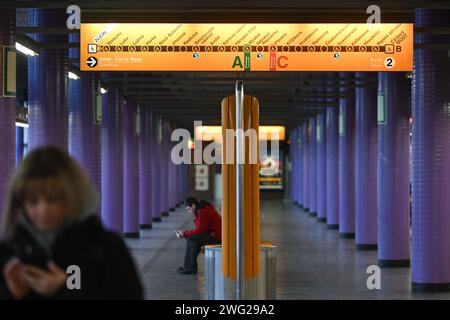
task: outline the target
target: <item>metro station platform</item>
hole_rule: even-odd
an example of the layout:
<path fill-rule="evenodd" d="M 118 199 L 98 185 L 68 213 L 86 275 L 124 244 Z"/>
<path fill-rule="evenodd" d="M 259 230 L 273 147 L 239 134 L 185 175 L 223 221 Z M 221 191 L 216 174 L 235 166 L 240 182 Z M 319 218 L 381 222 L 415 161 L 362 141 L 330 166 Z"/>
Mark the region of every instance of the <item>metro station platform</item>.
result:
<path fill-rule="evenodd" d="M 419 293 L 411 290 L 410 275 L 411 268 L 381 268 L 381 290 L 369 290 L 366 285 L 367 277 L 366 270 L 368 266 L 378 264 L 377 251 L 355 251 L 354 239 L 342 239 L 336 230 L 328 230 L 325 223 L 319 223 L 315 217 L 293 205 L 290 200 L 283 201 L 281 194 L 261 202 L 261 238 L 272 241 L 277 247 L 277 299 L 342 299 L 349 300 L 394 299 L 450 299 L 450 293 Z M 183 207 L 167 216 L 150 231 L 141 231 L 141 239 L 128 239 L 127 243 L 132 251 L 146 292 L 146 299 L 164 299 L 189 300 L 204 299 L 204 255 L 199 256 L 199 275 L 179 275 L 176 270 L 182 263 L 184 255 L 185 241 L 177 238 L 173 235 L 173 230 L 189 227 L 191 222 Z"/>

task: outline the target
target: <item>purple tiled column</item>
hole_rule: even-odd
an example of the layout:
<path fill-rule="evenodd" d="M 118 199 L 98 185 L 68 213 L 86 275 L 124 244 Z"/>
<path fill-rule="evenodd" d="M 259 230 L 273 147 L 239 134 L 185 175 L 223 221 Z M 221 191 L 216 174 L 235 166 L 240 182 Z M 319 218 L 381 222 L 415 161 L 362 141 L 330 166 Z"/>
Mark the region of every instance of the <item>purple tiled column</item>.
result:
<path fill-rule="evenodd" d="M 171 152 L 173 144 L 171 140 L 171 134 L 174 129 L 174 125 L 168 122 L 167 150 L 167 154 L 168 176 L 168 195 L 169 199 L 168 203 L 169 207 L 169 211 L 175 211 L 176 202 L 176 170 L 175 164 L 171 161 Z"/>
<path fill-rule="evenodd" d="M 339 231 L 342 238 L 355 238 L 355 100 L 353 95 L 341 97 L 339 101 L 339 166 Z M 343 72 L 340 73 L 341 81 L 341 86 L 340 90 L 341 94 L 348 95 L 354 91 L 344 87 L 353 84 L 347 79 L 353 77 L 355 73 Z"/>
<path fill-rule="evenodd" d="M 139 168 L 140 172 L 139 177 L 139 204 L 140 202 L 139 210 L 140 214 L 139 221 L 141 229 L 152 229 L 152 223 L 153 211 L 152 208 L 152 190 L 153 186 L 151 181 L 152 175 L 151 169 L 152 165 L 151 156 L 152 152 L 154 152 L 152 142 L 151 143 L 153 126 L 152 119 L 152 114 L 150 108 L 144 106 L 140 106 L 140 125 L 141 131 L 139 141 L 140 145 L 139 150 Z"/>
<path fill-rule="evenodd" d="M 161 222 L 162 202 L 162 197 L 161 174 L 161 165 L 162 161 L 161 144 L 160 134 L 161 116 L 158 114 L 153 114 L 152 121 L 153 125 L 152 132 L 153 132 L 151 142 L 153 151 L 151 155 L 151 162 L 152 186 L 157 186 L 154 188 L 152 188 L 152 202 L 153 222 Z"/>
<path fill-rule="evenodd" d="M 326 222 L 327 218 L 326 187 L 327 182 L 326 173 L 326 136 L 325 117 L 325 113 L 319 113 L 316 118 L 316 122 L 317 156 L 317 183 L 316 187 L 317 193 L 317 216 L 318 222 Z"/>
<path fill-rule="evenodd" d="M 0 156 L 1 154 L 0 166 L 0 217 L 3 211 L 3 210 L 7 187 L 10 178 L 15 168 L 15 157 L 16 137 L 15 120 L 16 116 L 15 111 L 15 99 L 10 97 L 3 97 L 3 78 L 0 82 L 0 135 L 1 139 L 0 148 Z M 15 40 L 15 10 L 3 9 L 0 12 L 0 76 L 3 76 L 3 50 L 2 46 L 14 46 Z"/>
<path fill-rule="evenodd" d="M 161 160 L 160 167 L 161 181 L 160 179 L 161 187 L 161 198 L 162 202 L 161 213 L 162 216 L 169 216 L 169 194 L 168 196 L 169 190 L 169 182 L 168 184 L 169 179 L 168 174 L 169 174 L 168 167 L 168 158 L 167 153 L 169 141 L 168 140 L 168 124 L 165 118 L 162 121 L 162 132 L 161 155 Z"/>
<path fill-rule="evenodd" d="M 295 129 L 290 131 L 290 137 L 290 155 L 291 165 L 290 188 L 291 198 L 293 201 L 294 205 L 299 205 L 298 199 L 297 194 L 298 196 L 297 189 L 297 172 L 296 174 L 297 168 L 297 130 Z"/>
<path fill-rule="evenodd" d="M 122 145 L 123 137 L 121 128 L 122 108 L 122 104 L 117 88 L 110 88 L 107 94 L 103 96 L 102 107 L 102 138 L 101 145 L 102 165 L 101 174 L 102 188 L 101 214 L 102 220 L 105 227 L 119 233 L 123 233 L 123 150 Z"/>
<path fill-rule="evenodd" d="M 338 168 L 339 151 L 338 146 L 339 141 L 338 136 L 338 108 L 335 106 L 328 106 L 326 110 L 326 132 L 327 136 L 326 141 L 327 148 L 326 165 L 326 192 L 327 214 L 327 229 L 338 229 L 339 223 L 339 209 Z"/>
<path fill-rule="evenodd" d="M 355 210 L 355 240 L 357 249 L 362 250 L 377 250 L 377 208 L 376 201 L 377 197 L 376 193 L 377 189 L 376 185 L 377 179 L 376 168 L 377 156 L 376 152 L 377 144 L 377 89 L 369 87 L 363 78 L 375 77 L 377 73 L 363 72 L 356 72 L 356 84 L 367 87 L 360 87 L 356 88 L 356 115 L 355 162 L 355 187 L 356 193 Z"/>
<path fill-rule="evenodd" d="M 101 150 L 100 146 L 101 138 L 101 124 L 95 124 L 94 114 L 95 102 L 95 95 L 97 91 L 97 82 L 94 73 L 81 73 L 81 78 L 77 80 L 69 79 L 68 84 L 68 102 L 69 112 L 68 145 L 69 152 L 81 165 L 86 171 L 98 189 L 100 189 L 101 183 Z M 79 49 L 72 47 L 69 51 L 69 57 L 74 59 L 79 58 Z M 75 42 L 79 41 L 79 34 L 70 34 L 69 38 L 71 42 Z"/>
<path fill-rule="evenodd" d="M 136 134 L 135 123 L 137 109 L 137 105 L 135 101 L 130 99 L 123 106 L 122 133 L 123 131 L 123 155 L 124 163 L 123 167 L 124 197 L 124 236 L 131 238 L 139 238 L 139 153 L 139 140 Z"/>
<path fill-rule="evenodd" d="M 408 267 L 410 263 L 410 214 L 409 201 L 410 163 L 409 159 L 410 147 L 409 123 L 410 113 L 410 96 L 411 84 L 405 73 L 395 72 L 379 72 L 378 77 L 378 109 L 382 110 L 380 102 L 385 104 L 385 119 L 379 119 L 378 128 L 377 195 L 378 225 L 378 258 L 380 266 L 389 267 Z"/>
<path fill-rule="evenodd" d="M 316 164 L 317 145 L 316 128 L 316 121 L 315 117 L 309 119 L 309 181 L 309 188 L 310 202 L 309 200 L 310 215 L 315 216 L 317 215 L 317 192 L 316 187 L 317 177 Z"/>
<path fill-rule="evenodd" d="M 431 49 L 415 49 L 414 56 L 414 71 L 412 91 L 413 111 L 412 164 L 412 284 L 413 290 L 434 291 L 450 291 L 450 191 L 450 72 L 450 60 L 447 50 Z M 415 26 L 429 28 L 449 28 L 449 10 L 429 10 L 421 9 L 416 11 Z M 416 41 L 422 45 L 433 44 L 450 44 L 450 36 L 443 34 L 416 34 Z"/>
<path fill-rule="evenodd" d="M 310 200 L 309 196 L 310 192 L 309 185 L 309 172 L 310 168 L 309 163 L 310 159 L 309 158 L 309 123 L 305 122 L 302 126 L 302 139 L 301 146 L 302 144 L 303 168 L 301 174 L 303 182 L 302 190 L 303 196 L 302 195 L 304 209 L 308 212 L 310 211 Z"/>
<path fill-rule="evenodd" d="M 67 60 L 67 49 L 51 49 L 43 48 L 39 56 L 30 57 L 28 60 L 28 87 L 29 109 L 29 146 L 30 150 L 43 145 L 55 145 L 67 150 L 68 142 L 68 106 L 67 95 L 68 91 Z M 58 9 L 29 9 L 29 21 L 30 27 L 40 27 L 65 29 L 67 15 L 64 10 Z M 63 43 L 68 41 L 67 34 L 37 34 L 33 36 L 34 40 L 40 42 Z"/>
<path fill-rule="evenodd" d="M 181 165 L 173 165 L 175 166 L 176 178 L 176 188 L 177 192 L 176 199 L 176 207 L 178 207 L 181 203 L 182 199 L 181 190 L 181 169 L 183 165 L 184 164 L 179 164 Z"/>
<path fill-rule="evenodd" d="M 304 209 L 304 196 L 303 169 L 304 171 L 303 165 L 304 161 L 303 148 L 304 141 L 303 140 L 303 130 L 301 125 L 299 125 L 296 129 L 297 134 L 296 135 L 297 139 L 296 144 L 297 144 L 296 149 L 297 164 L 296 175 L 297 187 L 296 189 L 298 202 L 300 207 Z"/>
<path fill-rule="evenodd" d="M 18 126 L 16 128 L 16 133 L 15 137 L 16 141 L 16 154 L 15 161 L 16 167 L 19 165 L 23 158 L 24 154 L 24 129 L 26 129 Z"/>

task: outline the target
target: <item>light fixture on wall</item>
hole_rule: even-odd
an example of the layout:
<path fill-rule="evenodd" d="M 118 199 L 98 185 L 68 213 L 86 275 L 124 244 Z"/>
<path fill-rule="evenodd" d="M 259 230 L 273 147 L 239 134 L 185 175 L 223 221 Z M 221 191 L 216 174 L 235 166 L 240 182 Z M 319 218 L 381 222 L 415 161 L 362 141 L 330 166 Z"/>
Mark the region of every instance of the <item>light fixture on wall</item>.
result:
<path fill-rule="evenodd" d="M 18 34 L 16 38 L 15 46 L 16 50 L 26 55 L 34 57 L 34 56 L 38 56 L 40 54 L 40 50 L 39 43 L 27 36 L 22 34 Z"/>
<path fill-rule="evenodd" d="M 81 78 L 75 73 L 71 71 L 69 71 L 68 74 L 68 78 L 73 80 L 77 80 Z"/>
<path fill-rule="evenodd" d="M 34 56 L 39 55 L 36 52 L 22 44 L 18 42 L 16 42 L 15 45 L 16 50 L 26 55 L 30 56 Z"/>
<path fill-rule="evenodd" d="M 20 127 L 27 128 L 29 127 L 29 124 L 27 123 L 16 121 L 15 124 L 16 127 Z"/>

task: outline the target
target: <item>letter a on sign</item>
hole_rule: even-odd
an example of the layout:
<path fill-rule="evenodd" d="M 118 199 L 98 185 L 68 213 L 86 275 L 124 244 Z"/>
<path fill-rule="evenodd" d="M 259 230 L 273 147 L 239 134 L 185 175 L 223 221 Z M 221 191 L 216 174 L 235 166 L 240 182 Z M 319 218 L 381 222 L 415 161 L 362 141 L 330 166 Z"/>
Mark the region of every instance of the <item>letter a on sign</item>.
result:
<path fill-rule="evenodd" d="M 234 67 L 239 66 L 241 68 L 243 68 L 242 62 L 239 56 L 236 56 L 233 63 L 232 68 L 236 68 Z"/>

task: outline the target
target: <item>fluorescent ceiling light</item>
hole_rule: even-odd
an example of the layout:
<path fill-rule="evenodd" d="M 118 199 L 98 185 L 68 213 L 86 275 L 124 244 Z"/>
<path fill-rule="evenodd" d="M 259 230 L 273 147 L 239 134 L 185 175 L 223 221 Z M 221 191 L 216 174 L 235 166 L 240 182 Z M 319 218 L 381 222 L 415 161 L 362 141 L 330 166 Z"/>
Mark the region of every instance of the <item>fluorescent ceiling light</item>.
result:
<path fill-rule="evenodd" d="M 108 90 L 102 87 L 100 87 L 100 93 L 102 94 L 106 94 Z"/>
<path fill-rule="evenodd" d="M 15 122 L 15 125 L 18 127 L 28 128 L 29 126 L 29 124 L 27 123 L 19 122 Z"/>
<path fill-rule="evenodd" d="M 68 75 L 69 79 L 78 80 L 80 77 L 76 74 L 70 71 L 69 70 Z"/>
<path fill-rule="evenodd" d="M 33 56 L 39 55 L 36 52 L 29 48 L 23 45 L 18 42 L 15 43 L 15 48 L 19 51 L 26 55 Z"/>

